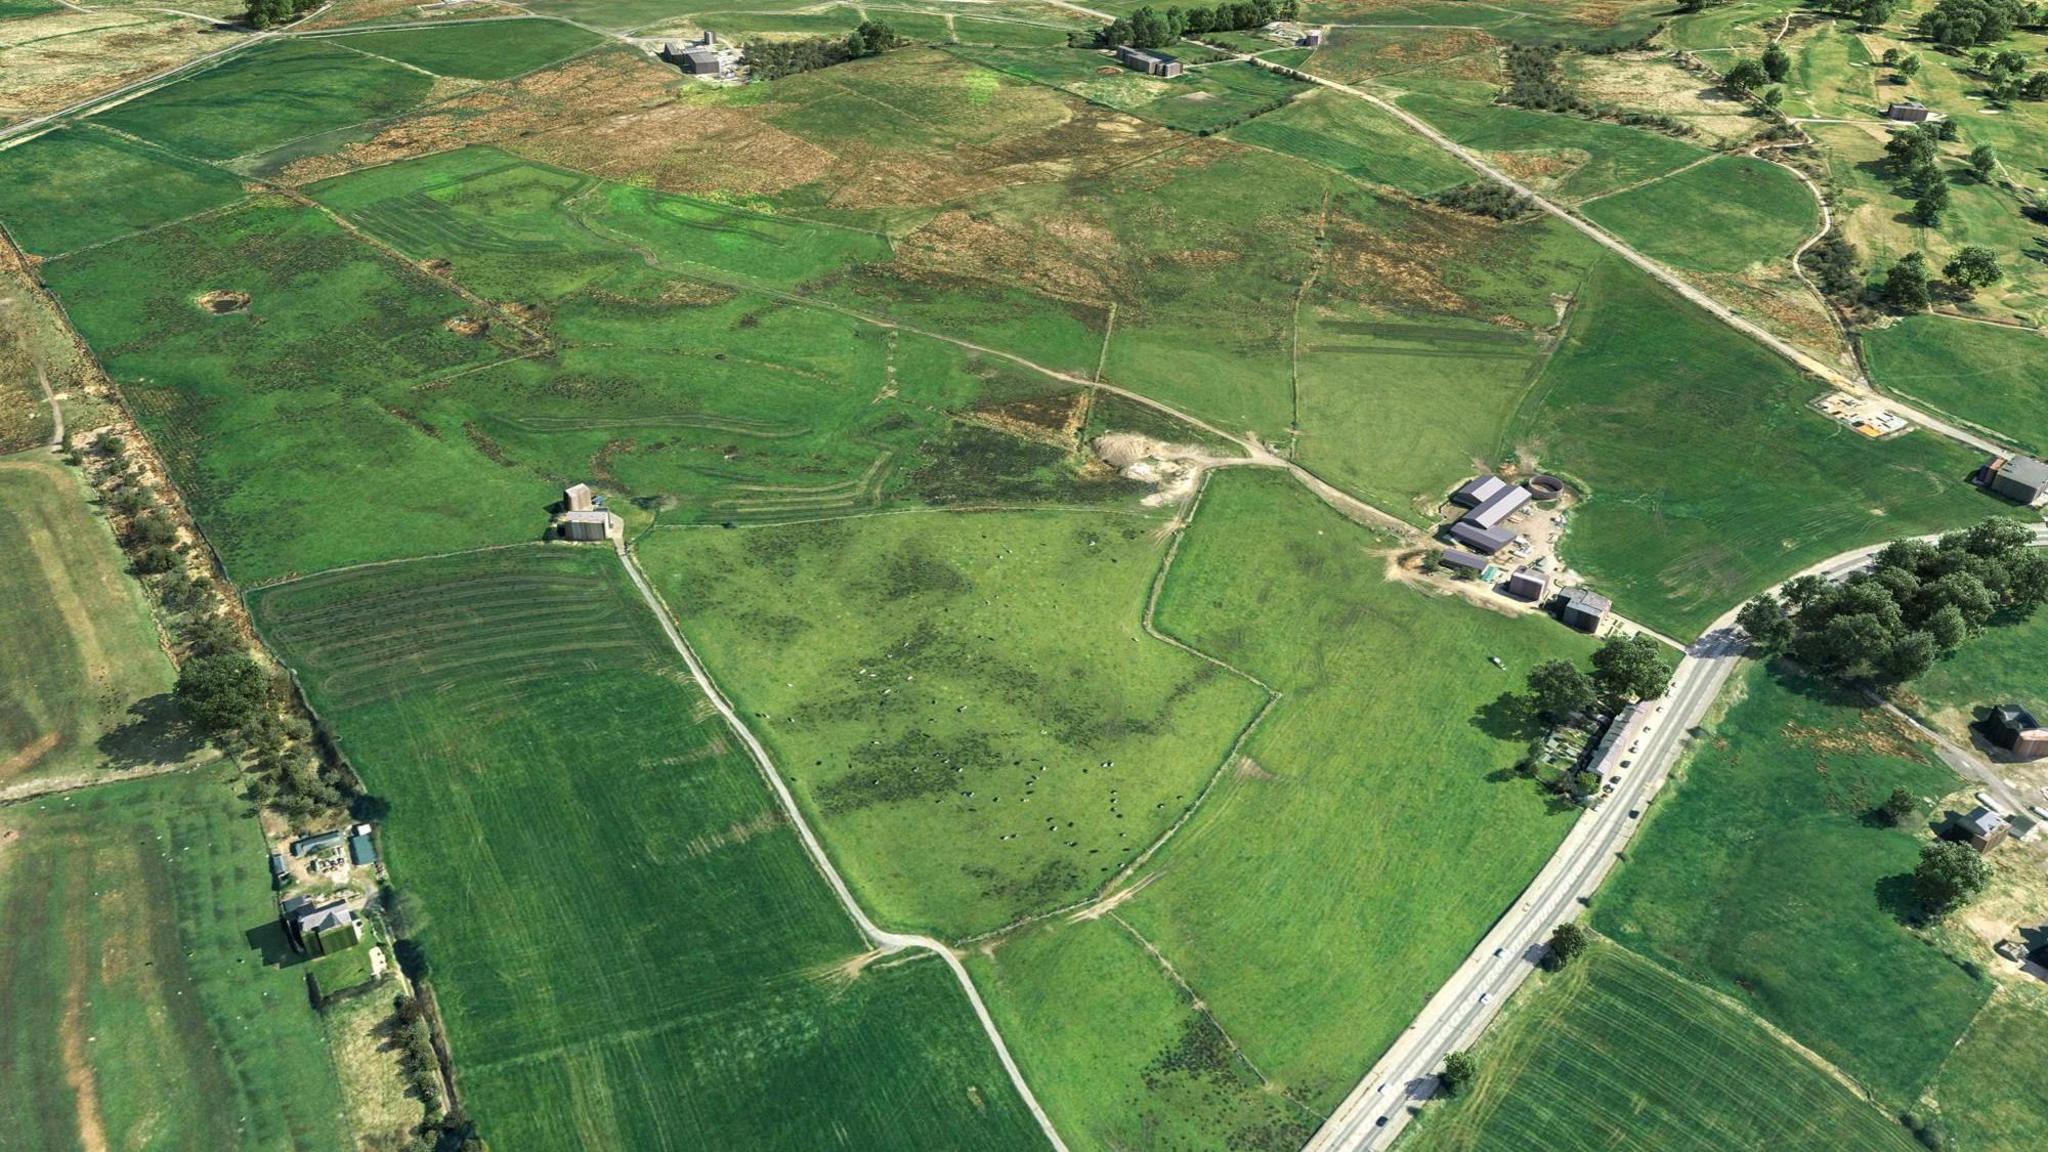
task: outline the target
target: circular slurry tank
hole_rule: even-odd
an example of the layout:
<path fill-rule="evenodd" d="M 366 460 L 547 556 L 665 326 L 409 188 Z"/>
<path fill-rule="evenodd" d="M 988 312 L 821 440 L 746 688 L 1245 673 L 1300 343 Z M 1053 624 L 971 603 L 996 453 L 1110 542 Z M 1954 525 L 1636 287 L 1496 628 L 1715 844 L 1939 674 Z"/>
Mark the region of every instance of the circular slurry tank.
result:
<path fill-rule="evenodd" d="M 1566 486 L 1564 481 L 1557 477 L 1547 474 L 1538 474 L 1527 481 L 1526 485 L 1535 500 L 1548 502 L 1562 495 Z"/>

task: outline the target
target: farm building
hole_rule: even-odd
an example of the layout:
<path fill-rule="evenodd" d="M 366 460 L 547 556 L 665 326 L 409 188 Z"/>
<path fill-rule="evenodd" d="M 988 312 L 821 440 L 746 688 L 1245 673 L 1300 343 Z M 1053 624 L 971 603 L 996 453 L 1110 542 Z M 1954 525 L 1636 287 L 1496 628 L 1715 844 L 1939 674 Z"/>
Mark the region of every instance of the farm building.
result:
<path fill-rule="evenodd" d="M 1884 111 L 1885 118 L 1897 122 L 1915 123 L 1926 122 L 1936 115 L 1923 104 L 1913 100 L 1891 102 Z"/>
<path fill-rule="evenodd" d="M 1594 593 L 1583 587 L 1565 589 L 1562 595 L 1559 614 L 1562 622 L 1571 627 L 1589 633 L 1596 633 L 1611 607 L 1611 602 L 1607 597 Z"/>
<path fill-rule="evenodd" d="M 563 539 L 577 541 L 604 541 L 616 534 L 622 527 L 617 517 L 601 509 L 566 512 L 557 518 Z"/>
<path fill-rule="evenodd" d="M 1480 527 L 1467 519 L 1450 526 L 1449 535 L 1456 541 L 1483 555 L 1490 556 L 1513 542 L 1516 534 L 1506 529 Z"/>
<path fill-rule="evenodd" d="M 285 857 L 281 854 L 272 852 L 269 856 L 269 865 L 274 889 L 281 889 L 289 885 L 289 870 Z"/>
<path fill-rule="evenodd" d="M 1324 32 L 1320 29 L 1308 29 L 1298 42 L 1304 47 L 1315 48 L 1321 47 L 1324 42 Z"/>
<path fill-rule="evenodd" d="M 288 898 L 280 904 L 280 918 L 291 946 L 299 952 L 316 956 L 328 955 L 359 944 L 362 938 L 360 921 L 344 900 L 338 898 L 320 901 L 301 895 Z"/>
<path fill-rule="evenodd" d="M 1497 492 L 1466 514 L 1464 520 L 1485 529 L 1492 529 L 1528 503 L 1532 495 L 1527 488 L 1517 486 Z"/>
<path fill-rule="evenodd" d="M 568 512 L 591 511 L 595 506 L 593 493 L 587 484 L 579 483 L 565 489 L 562 505 L 563 511 Z"/>
<path fill-rule="evenodd" d="M 1141 51 L 1127 44 L 1116 48 L 1116 60 L 1129 68 L 1157 77 L 1170 78 L 1182 75 L 1183 69 L 1182 63 L 1172 56 L 1161 53 Z"/>
<path fill-rule="evenodd" d="M 1633 762 L 1628 759 L 1635 752 L 1640 737 L 1647 725 L 1652 712 L 1643 702 L 1630 705 L 1612 720 L 1588 758 L 1587 767 L 1605 780 Z"/>
<path fill-rule="evenodd" d="M 304 837 L 290 844 L 290 852 L 295 857 L 304 857 L 327 849 L 342 846 L 346 834 L 338 830 Z"/>
<path fill-rule="evenodd" d="M 1963 818 L 1962 828 L 1972 846 L 1980 852 L 1988 852 L 2007 837 L 2009 826 L 2007 820 L 2000 814 L 1980 805 Z"/>
<path fill-rule="evenodd" d="M 1468 481 L 1454 492 L 1451 497 L 1452 502 L 1466 508 L 1476 508 L 1497 495 L 1506 491 L 1508 487 L 1505 482 L 1494 476 L 1478 476 Z"/>
<path fill-rule="evenodd" d="M 348 841 L 348 848 L 351 865 L 364 866 L 374 865 L 377 861 L 377 856 L 368 825 L 358 825 Z"/>
<path fill-rule="evenodd" d="M 2015 456 L 2010 458 L 1994 458 L 1987 462 L 1982 473 L 1985 486 L 1994 493 L 2027 506 L 2038 506 L 2048 501 L 2048 463 L 2028 456 Z"/>
<path fill-rule="evenodd" d="M 1454 549 L 1447 549 L 1440 556 L 1438 565 L 1460 576 L 1473 576 L 1482 573 L 1490 566 L 1488 560 L 1482 556 L 1466 551 Z"/>
<path fill-rule="evenodd" d="M 2048 754 L 2048 729 L 2044 729 L 2029 711 L 2017 704 L 2005 704 L 1992 709 L 1984 722 L 1986 733 L 1993 743 L 2012 752 L 2015 757 L 2022 760 L 2032 760 Z"/>
<path fill-rule="evenodd" d="M 1541 602 L 1547 594 L 1549 585 L 1548 573 L 1537 567 L 1522 567 L 1511 574 L 1507 582 L 1506 590 L 1509 595 L 1532 603 Z"/>
<path fill-rule="evenodd" d="M 663 60 L 679 67 L 685 74 L 717 76 L 722 73 L 723 61 L 716 47 L 714 34 L 706 32 L 699 41 L 691 42 L 670 42 L 663 47 L 660 55 Z"/>

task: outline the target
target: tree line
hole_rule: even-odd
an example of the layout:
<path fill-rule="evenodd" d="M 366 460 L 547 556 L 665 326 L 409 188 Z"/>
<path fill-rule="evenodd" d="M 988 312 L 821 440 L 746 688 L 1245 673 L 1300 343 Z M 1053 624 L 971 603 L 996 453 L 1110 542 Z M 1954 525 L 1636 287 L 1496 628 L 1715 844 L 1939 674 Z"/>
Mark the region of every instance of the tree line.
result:
<path fill-rule="evenodd" d="M 248 0 L 245 12 L 245 19 L 253 28 L 264 29 L 290 22 L 318 5 L 322 0 Z"/>
<path fill-rule="evenodd" d="M 1298 13 L 1297 0 L 1253 0 L 1241 3 L 1221 3 L 1209 8 L 1169 6 L 1162 11 L 1146 4 L 1126 16 L 1120 16 L 1091 32 L 1076 33 L 1070 44 L 1106 48 L 1126 45 L 1145 50 L 1165 49 L 1185 36 L 1199 36 L 1206 33 L 1254 29 L 1279 20 L 1293 20 Z"/>
<path fill-rule="evenodd" d="M 793 40 L 755 40 L 742 43 L 742 53 L 754 79 L 769 80 L 832 66 L 861 58 L 876 56 L 907 43 L 886 22 L 864 21 L 844 37 L 811 37 Z"/>
<path fill-rule="evenodd" d="M 1505 51 L 1506 85 L 1496 98 L 1497 102 L 1530 109 L 1575 115 L 1653 129 L 1673 136 L 1688 136 L 1696 133 L 1692 126 L 1668 115 L 1622 109 L 1585 100 L 1568 82 L 1558 62 L 1564 50 L 1561 45 L 1510 44 Z"/>
<path fill-rule="evenodd" d="M 2032 547 L 2033 530 L 2019 521 L 1995 517 L 1932 542 L 1911 539 L 1895 541 L 1879 552 L 1869 567 L 1839 582 L 1810 574 L 1787 582 L 1779 592 L 1764 593 L 1743 606 L 1737 620 L 1755 649 L 1766 655 L 1788 657 L 1812 672 L 1844 680 L 1893 685 L 1914 679 L 1991 625 L 2024 622 L 2048 599 L 2048 555 Z"/>

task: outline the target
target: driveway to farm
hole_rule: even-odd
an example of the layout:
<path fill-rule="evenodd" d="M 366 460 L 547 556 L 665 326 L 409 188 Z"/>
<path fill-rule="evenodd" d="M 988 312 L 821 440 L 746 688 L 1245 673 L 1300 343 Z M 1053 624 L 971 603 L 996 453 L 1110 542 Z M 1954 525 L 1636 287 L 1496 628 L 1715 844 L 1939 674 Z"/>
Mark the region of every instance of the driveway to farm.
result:
<path fill-rule="evenodd" d="M 1746 642 L 1734 622 L 1740 607 L 1728 611 L 1688 648 L 1646 731 L 1646 745 L 1612 796 L 1576 824 L 1544 869 L 1307 1144 L 1305 1152 L 1362 1152 L 1387 1148 L 1437 1087 L 1436 1072 L 1450 1053 L 1467 1049 L 1484 1033 L 1504 1001 L 1540 963 L 1548 936 L 1557 925 L 1574 919 L 1616 862 L 1640 822 L 1637 816 L 1657 794 L 1685 746 L 1685 737 L 1700 723 L 1742 654 Z M 1979 757 L 1960 751 L 1900 711 L 1890 710 L 1932 737 L 1952 769 L 1978 781 L 2012 812 L 2025 811 L 2018 795 Z M 1846 552 L 1798 573 L 1840 580 L 1868 566 L 1883 544 Z M 2048 547 L 2048 524 L 2035 526 L 2035 547 Z"/>

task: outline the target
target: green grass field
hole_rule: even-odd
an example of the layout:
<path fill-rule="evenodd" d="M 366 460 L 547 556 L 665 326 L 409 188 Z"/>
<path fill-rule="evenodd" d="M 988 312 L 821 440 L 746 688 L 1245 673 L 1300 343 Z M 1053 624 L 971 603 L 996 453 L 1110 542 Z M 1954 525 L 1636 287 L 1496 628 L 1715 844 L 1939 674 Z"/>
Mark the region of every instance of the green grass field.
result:
<path fill-rule="evenodd" d="M 0 696 L 0 786 L 35 777 L 96 775 L 183 762 L 196 756 L 197 748 L 182 732 L 169 693 L 176 674 L 160 646 L 147 603 L 106 523 L 91 511 L 89 488 L 50 458 L 40 455 L 0 457 L 0 533 L 14 544 L 21 562 L 5 565 L 0 579 L 0 681 L 8 686 Z"/>
<path fill-rule="evenodd" d="M 1015 1057 L 1070 1146 L 1077 1149 L 1172 1148 L 1227 1148 L 1237 1152 L 1297 1152 L 1321 1117 L 1264 1086 L 1256 1071 L 1229 1048 L 1229 1040 L 1187 996 L 1133 933 L 1113 916 L 1081 921 L 1050 921 L 1006 938 L 994 949 L 970 953 L 967 963 Z"/>
<path fill-rule="evenodd" d="M 314 210 L 267 198 L 202 223 L 163 229 L 123 246 L 96 249 L 46 264 L 41 270 L 166 457 L 175 480 L 235 579 L 247 581 L 362 561 L 536 538 L 560 486 L 544 476 L 501 466 L 462 436 L 431 432 L 406 419 L 409 391 L 433 378 L 501 358 L 510 350 L 491 336 L 468 337 L 445 326 L 468 315 L 471 306 L 445 286 L 367 246 Z M 199 302 L 211 290 L 247 293 L 247 309 L 217 315 Z"/>
<path fill-rule="evenodd" d="M 218 161 L 263 151 L 301 138 L 404 112 L 424 99 L 434 80 L 416 70 L 317 41 L 294 40 L 260 46 L 156 91 L 120 105 L 98 117 L 98 122 L 197 158 Z"/>
<path fill-rule="evenodd" d="M 1250 1059 L 1279 1089 L 1317 1114 L 1332 1108 L 1548 857 L 1570 820 L 1509 769 L 1526 743 L 1502 699 L 1538 660 L 1584 652 L 1587 642 L 1540 619 L 1509 619 L 1388 581 L 1381 544 L 1282 475 L 1225 472 L 1212 479 L 1167 581 L 1157 617 L 1160 629 L 1262 678 L 1284 695 L 1194 817 L 1140 876 L 1150 881 L 1118 913 L 1170 960 Z"/>
<path fill-rule="evenodd" d="M 958 49 L 960 55 L 999 71 L 1053 87 L 1098 104 L 1173 128 L 1204 135 L 1224 129 L 1308 92 L 1304 84 L 1249 63 L 1227 62 L 1192 70 L 1173 80 L 1151 77 L 1120 67 L 1107 53 L 1067 48 L 1027 49 L 973 47 Z"/>
<path fill-rule="evenodd" d="M 1228 139 L 1296 156 L 1366 182 L 1388 186 L 1416 196 L 1424 196 L 1472 179 L 1472 171 L 1371 104 L 1330 91 L 1316 90 L 1282 108 L 1245 122 L 1227 132 Z"/>
<path fill-rule="evenodd" d="M 1185 811 L 1267 697 L 1257 686 L 1142 633 L 1142 612 L 1167 544 L 1156 513 L 1016 511 L 885 516 L 729 532 L 713 528 L 659 531 L 638 546 L 662 593 L 744 714 L 754 718 L 863 903 L 885 924 L 952 937 L 971 935 L 1083 898 L 1134 857 Z"/>
<path fill-rule="evenodd" d="M 413 931 L 439 998 L 469 1109 L 493 1143 L 512 1148 L 665 1147 L 1012 1149 L 1042 1142 L 945 968 L 929 957 L 849 967 L 863 943 L 808 860 L 756 770 L 691 682 L 609 549 L 539 545 L 317 577 L 257 593 L 251 605 L 266 636 L 293 667 L 370 789 L 391 804 L 382 834 L 394 882 L 417 898 L 424 924 Z"/>
<path fill-rule="evenodd" d="M 1784 260 L 1818 228 L 1819 206 L 1799 179 L 1784 168 L 1749 156 L 1723 156 L 1671 177 L 1581 205 L 1588 217 L 1641 252 L 1675 268 L 1715 272 L 1739 272 L 1755 263 Z"/>
<path fill-rule="evenodd" d="M 1899 912 L 1910 905 L 1909 876 L 1924 838 L 1869 819 L 1869 812 L 1897 785 L 1927 799 L 1955 790 L 1959 780 L 1881 713 L 1823 699 L 1825 688 L 1750 666 L 1733 685 L 1745 694 L 1688 763 L 1676 792 L 1665 796 L 1620 870 L 1596 899 L 1592 921 L 1603 933 L 1739 1000 L 1853 1076 L 1879 1099 L 1903 1110 L 1919 1097 L 1990 992 L 1989 983 L 1900 922 Z"/>
<path fill-rule="evenodd" d="M 112 783 L 0 811 L 0 1036 L 0 1109 L 8 1118 L 8 1145 L 33 1152 L 102 1148 L 339 1152 L 353 1147 L 319 1015 L 309 1005 L 302 968 L 265 962 L 282 945 L 260 831 L 226 785 L 206 774 L 180 774 L 148 780 Z"/>
<path fill-rule="evenodd" d="M 1708 154 L 1701 147 L 1645 130 L 1567 116 L 1412 92 L 1399 98 L 1399 104 L 1464 146 L 1491 155 L 1513 174 L 1520 172 L 1537 188 L 1573 202 L 1612 192 L 1666 174 Z"/>
<path fill-rule="evenodd" d="M 1672 634 L 1689 636 L 1757 591 L 1819 560 L 1861 544 L 1966 525 L 1999 508 L 1966 483 L 1980 457 L 1920 430 L 1889 442 L 1874 442 L 1803 407 L 1817 389 L 1771 353 L 1687 305 L 1625 264 L 1607 259 L 1593 267 L 1570 319 L 1568 335 L 1512 424 L 1512 442 L 1539 454 L 1543 467 L 1575 477 L 1592 496 L 1574 515 L 1563 549 L 1569 561 L 1615 598 L 1619 612 Z"/>
<path fill-rule="evenodd" d="M 1943 1067 L 1932 1089 L 1954 1147 L 1975 1152 L 2018 1152 L 2033 1145 L 2048 1120 L 2048 1085 L 2030 1072 L 2048 1058 L 2048 1000 L 2035 985 L 2002 990 L 1982 1012 Z"/>
<path fill-rule="evenodd" d="M 1863 334 L 1861 340 L 1873 381 L 1886 390 L 1995 431 L 2002 438 L 2035 451 L 2048 451 L 2048 341 L 2039 332 L 1969 323 L 1937 316 L 1912 316 Z"/>
<path fill-rule="evenodd" d="M 224 172 L 137 144 L 87 125 L 52 131 L 0 152 L 0 222 L 23 250 L 46 258 L 87 245 L 106 242 L 232 202 L 242 195 L 238 181 Z M 147 197 L 133 194 L 141 186 L 150 189 Z"/>
<path fill-rule="evenodd" d="M 1422 1152 L 1628 1152 L 1907 1152 L 1920 1147 L 1899 1124 L 1721 1000 L 1622 948 L 1600 944 L 1572 967 L 1523 991 L 1475 1054 L 1480 1070 L 1472 1087 L 1451 1100 L 1430 1105 L 1403 1148 Z"/>
<path fill-rule="evenodd" d="M 402 29 L 352 34 L 331 39 L 328 43 L 393 60 L 443 76 L 480 80 L 501 79 L 534 70 L 604 42 L 599 36 L 570 24 L 552 20 L 498 20 L 434 28 Z"/>

